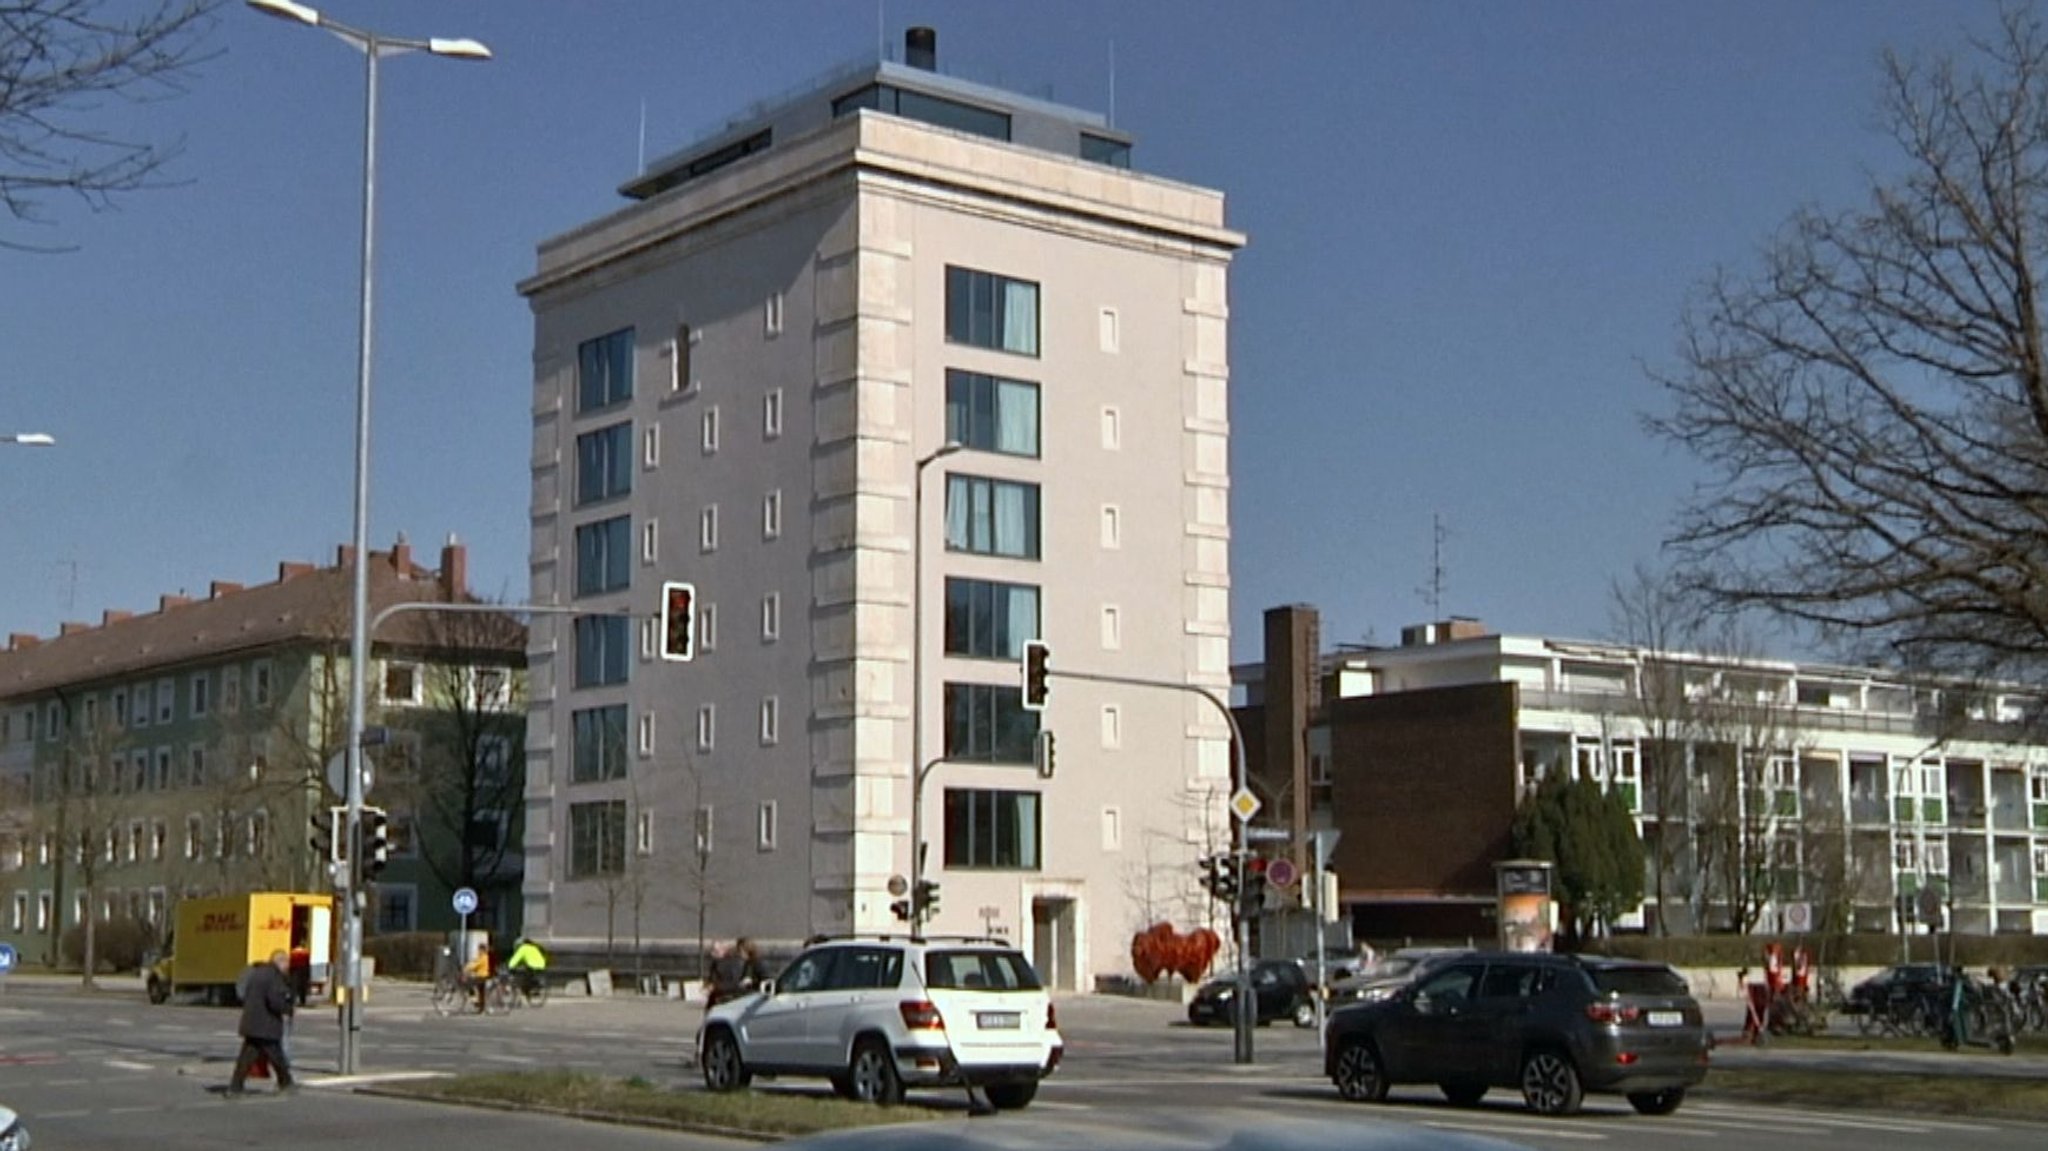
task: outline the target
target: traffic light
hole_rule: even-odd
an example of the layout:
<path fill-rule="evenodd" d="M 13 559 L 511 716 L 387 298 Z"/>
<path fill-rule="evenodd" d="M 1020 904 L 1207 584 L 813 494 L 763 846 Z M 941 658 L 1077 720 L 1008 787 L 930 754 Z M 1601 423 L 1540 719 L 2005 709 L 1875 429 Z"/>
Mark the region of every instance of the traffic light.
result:
<path fill-rule="evenodd" d="M 323 812 L 317 811 L 311 814 L 309 821 L 311 828 L 309 842 L 315 857 L 330 863 L 338 862 L 342 856 L 340 849 L 341 838 L 336 832 L 341 808 L 330 808 Z"/>
<path fill-rule="evenodd" d="M 1246 860 L 1242 888 L 1240 892 L 1240 913 L 1246 916 L 1254 915 L 1264 907 L 1267 887 L 1267 871 L 1270 861 L 1263 857 L 1252 857 Z"/>
<path fill-rule="evenodd" d="M 908 922 L 912 915 L 912 908 L 911 901 L 907 898 L 894 900 L 890 906 L 892 913 L 898 920 Z"/>
<path fill-rule="evenodd" d="M 1205 857 L 1201 862 L 1204 872 L 1203 885 L 1215 899 L 1226 904 L 1234 904 L 1238 888 L 1238 876 L 1234 859 L 1228 853 Z"/>
<path fill-rule="evenodd" d="M 686 662 L 693 660 L 695 635 L 694 587 L 691 583 L 670 581 L 662 585 L 661 629 L 662 635 L 661 655 L 664 660 Z"/>
<path fill-rule="evenodd" d="M 361 814 L 364 849 L 363 877 L 367 879 L 375 878 L 388 864 L 390 851 L 389 824 L 387 813 L 383 809 L 364 807 Z"/>
<path fill-rule="evenodd" d="M 937 882 L 927 879 L 920 879 L 913 892 L 914 908 L 919 921 L 928 921 L 939 910 L 940 888 Z"/>
<path fill-rule="evenodd" d="M 1037 711 L 1043 710 L 1048 692 L 1047 678 L 1048 674 L 1049 646 L 1041 640 L 1029 640 L 1024 645 L 1022 656 L 1023 706 L 1026 710 Z"/>

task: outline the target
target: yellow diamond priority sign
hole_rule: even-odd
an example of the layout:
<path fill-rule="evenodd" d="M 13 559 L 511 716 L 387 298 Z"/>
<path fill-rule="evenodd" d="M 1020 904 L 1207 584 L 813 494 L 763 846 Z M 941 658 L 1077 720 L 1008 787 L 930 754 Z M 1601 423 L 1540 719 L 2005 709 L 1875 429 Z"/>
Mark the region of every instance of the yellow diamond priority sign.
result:
<path fill-rule="evenodd" d="M 1241 788 L 1229 799 L 1229 806 L 1239 821 L 1247 823 L 1255 816 L 1262 806 L 1261 801 L 1247 788 Z"/>

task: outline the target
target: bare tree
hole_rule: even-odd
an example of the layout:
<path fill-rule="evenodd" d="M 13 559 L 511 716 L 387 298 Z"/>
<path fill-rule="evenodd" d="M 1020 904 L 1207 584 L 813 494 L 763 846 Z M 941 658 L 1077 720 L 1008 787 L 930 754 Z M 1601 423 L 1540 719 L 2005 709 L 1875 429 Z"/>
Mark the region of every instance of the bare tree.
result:
<path fill-rule="evenodd" d="M 1673 577 L 1638 565 L 1625 580 L 1616 580 L 1610 587 L 1613 639 L 1638 650 L 1638 668 L 1626 706 L 1642 729 L 1640 745 L 1645 847 L 1650 869 L 1650 895 L 1657 912 L 1657 934 L 1669 935 L 1672 889 L 1687 872 L 1684 863 L 1690 856 L 1690 750 L 1699 733 L 1696 696 L 1688 679 L 1686 657 L 1699 648 L 1701 620 L 1696 606 Z"/>
<path fill-rule="evenodd" d="M 1677 520 L 1675 542 L 1696 566 L 1696 585 L 1722 607 L 1765 609 L 1851 647 L 1875 640 L 1906 665 L 1958 674 L 2025 677 L 2048 657 L 2048 346 L 2040 297 L 2048 188 L 2048 39 L 2034 12 L 2014 9 L 1963 60 L 1885 57 L 1882 115 L 1904 166 L 1873 181 L 1868 204 L 1848 210 L 1797 212 L 1752 276 L 1719 275 L 1701 288 L 1683 322 L 1678 371 L 1659 377 L 1675 407 L 1647 425 L 1702 459 L 1714 473 Z"/>
<path fill-rule="evenodd" d="M 120 195 L 163 185 L 165 167 L 181 148 L 180 141 L 159 142 L 110 130 L 101 114 L 107 100 L 148 101 L 180 94 L 182 80 L 204 59 L 202 48 L 218 0 L 9 0 L 0 3 L 0 203 L 18 224 L 48 225 L 45 205 L 52 196 L 74 195 L 94 211 L 108 209 Z M 26 251 L 62 251 L 0 237 L 0 247 Z"/>
<path fill-rule="evenodd" d="M 1768 905 L 1785 893 L 1799 865 L 1800 841 L 1796 775 L 1801 742 L 1794 706 L 1782 669 L 1761 665 L 1748 642 L 1732 631 L 1718 643 L 1725 656 L 1697 699 L 1699 740 L 1694 749 L 1694 844 L 1703 885 L 1697 904 L 1702 920 L 1716 902 L 1727 910 L 1729 927 L 1745 933 L 1755 929 Z"/>

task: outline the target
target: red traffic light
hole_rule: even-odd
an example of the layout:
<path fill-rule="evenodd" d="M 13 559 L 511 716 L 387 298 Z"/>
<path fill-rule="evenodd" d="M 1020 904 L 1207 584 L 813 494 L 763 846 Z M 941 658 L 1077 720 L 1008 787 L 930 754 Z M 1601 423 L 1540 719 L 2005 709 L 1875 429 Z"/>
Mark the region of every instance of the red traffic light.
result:
<path fill-rule="evenodd" d="M 695 619 L 694 602 L 694 585 L 684 582 L 667 582 L 663 584 L 661 615 L 662 644 L 661 653 L 664 660 L 688 662 L 694 658 Z"/>

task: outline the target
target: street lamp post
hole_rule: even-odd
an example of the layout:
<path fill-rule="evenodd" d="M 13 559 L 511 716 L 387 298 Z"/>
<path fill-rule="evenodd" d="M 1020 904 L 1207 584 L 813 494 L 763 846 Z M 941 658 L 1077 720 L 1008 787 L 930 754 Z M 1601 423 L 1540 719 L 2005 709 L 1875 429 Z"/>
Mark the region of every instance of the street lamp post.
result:
<path fill-rule="evenodd" d="M 491 52 L 472 39 L 413 39 L 392 37 L 338 23 L 316 9 L 288 0 L 246 0 L 248 6 L 263 14 L 325 30 L 362 52 L 366 61 L 366 104 L 361 272 L 353 514 L 353 584 L 348 725 L 346 749 L 345 837 L 348 844 L 348 872 L 335 883 L 344 904 L 340 986 L 346 991 L 340 1049 L 340 1073 L 355 1074 L 358 1062 L 357 1036 L 361 1028 L 361 950 L 364 895 L 359 875 L 363 797 L 361 762 L 365 714 L 365 681 L 368 656 L 368 483 L 373 316 L 373 279 L 378 63 L 383 56 L 420 52 L 460 59 L 488 60 Z"/>
<path fill-rule="evenodd" d="M 962 443 L 950 441 L 916 461 L 914 472 L 912 550 L 913 554 L 913 582 L 911 609 L 913 621 L 913 645 L 910 666 L 912 681 L 912 780 L 910 889 L 911 927 L 913 935 L 921 933 L 924 917 L 920 897 L 923 874 L 923 788 L 925 777 L 937 761 L 927 764 L 924 749 L 923 699 L 924 695 L 922 622 L 923 618 L 922 601 L 923 590 L 922 569 L 924 521 L 922 510 L 925 469 L 930 465 L 963 449 Z"/>

